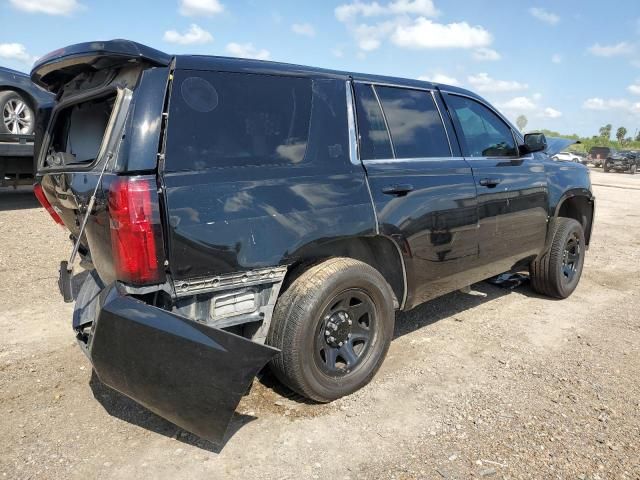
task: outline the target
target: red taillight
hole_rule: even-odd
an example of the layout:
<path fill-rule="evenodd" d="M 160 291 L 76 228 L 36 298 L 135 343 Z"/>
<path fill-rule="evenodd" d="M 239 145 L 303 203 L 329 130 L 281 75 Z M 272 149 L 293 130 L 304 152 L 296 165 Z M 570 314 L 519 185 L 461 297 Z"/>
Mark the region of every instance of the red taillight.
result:
<path fill-rule="evenodd" d="M 33 188 L 35 196 L 43 207 L 44 207 L 54 220 L 57 224 L 64 225 L 62 220 L 58 213 L 54 209 L 48 200 L 45 195 L 42 187 L 40 184 L 36 183 Z"/>
<path fill-rule="evenodd" d="M 122 281 L 137 284 L 158 282 L 162 280 L 163 272 L 160 267 L 164 257 L 162 248 L 159 218 L 158 198 L 155 183 L 155 177 L 120 177 L 114 181 L 109 188 L 109 207 L 111 239 L 117 278 Z"/>

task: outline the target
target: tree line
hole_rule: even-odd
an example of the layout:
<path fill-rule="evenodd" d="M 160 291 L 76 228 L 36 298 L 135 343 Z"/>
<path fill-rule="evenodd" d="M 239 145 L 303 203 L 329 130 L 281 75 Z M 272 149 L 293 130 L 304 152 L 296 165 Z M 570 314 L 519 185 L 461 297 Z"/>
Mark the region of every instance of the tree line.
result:
<path fill-rule="evenodd" d="M 590 137 L 582 137 L 576 134 L 568 135 L 553 131 L 544 129 L 540 130 L 547 136 L 561 137 L 573 139 L 581 142 L 570 147 L 571 150 L 588 152 L 594 146 L 606 146 L 618 149 L 640 150 L 640 132 L 637 128 L 633 135 L 627 135 L 630 133 L 625 126 L 618 127 L 615 132 L 615 140 L 612 140 L 613 124 L 607 124 L 599 128 L 598 134 Z M 520 115 L 516 120 L 516 124 L 521 131 L 525 130 L 528 120 L 525 115 Z"/>

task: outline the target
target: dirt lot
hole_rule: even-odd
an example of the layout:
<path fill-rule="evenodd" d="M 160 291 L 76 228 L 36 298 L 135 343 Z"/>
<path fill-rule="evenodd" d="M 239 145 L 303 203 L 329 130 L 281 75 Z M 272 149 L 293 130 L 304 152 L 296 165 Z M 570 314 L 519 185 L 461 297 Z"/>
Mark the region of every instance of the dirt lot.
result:
<path fill-rule="evenodd" d="M 56 287 L 57 261 L 70 252 L 65 234 L 32 199 L 30 191 L 0 191 L 0 473 L 6 478 L 241 478 L 245 479 L 298 478 L 349 479 L 516 478 L 640 479 L 640 176 L 593 171 L 592 178 L 598 200 L 596 225 L 581 284 L 570 300 L 555 301 L 539 297 L 526 285 L 510 291 L 484 283 L 475 286 L 486 298 L 455 293 L 398 316 L 395 339 L 382 369 L 367 389 L 329 405 L 306 404 L 277 385 L 269 376 L 255 382 L 251 394 L 243 400 L 231 428 L 233 433 L 221 450 L 181 430 L 92 379 L 91 366 L 75 344 L 70 325 L 72 307 L 62 302 Z"/>

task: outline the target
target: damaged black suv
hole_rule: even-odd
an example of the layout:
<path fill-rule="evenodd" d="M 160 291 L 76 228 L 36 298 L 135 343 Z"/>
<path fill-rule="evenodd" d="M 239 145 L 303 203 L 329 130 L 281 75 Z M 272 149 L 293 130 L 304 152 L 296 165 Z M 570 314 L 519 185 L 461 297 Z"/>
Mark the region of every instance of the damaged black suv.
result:
<path fill-rule="evenodd" d="M 464 89 L 420 81 L 335 71 L 263 61 L 206 56 L 172 56 L 126 40 L 72 45 L 41 58 L 30 73 L 33 81 L 58 95 L 55 108 L 40 113 L 36 194 L 53 218 L 70 230 L 73 247 L 70 260 L 62 261 L 59 284 L 66 301 L 76 301 L 72 328 L 101 381 L 180 426 L 209 440 L 220 441 L 236 406 L 255 376 L 267 363 L 283 383 L 310 399 L 324 403 L 356 391 L 370 381 L 383 361 L 394 332 L 394 313 L 503 272 L 529 270 L 535 291 L 558 299 L 571 295 L 579 280 L 595 214 L 588 170 L 580 164 L 558 164 L 549 158 L 572 142 L 532 134 L 524 136 L 484 99 Z"/>

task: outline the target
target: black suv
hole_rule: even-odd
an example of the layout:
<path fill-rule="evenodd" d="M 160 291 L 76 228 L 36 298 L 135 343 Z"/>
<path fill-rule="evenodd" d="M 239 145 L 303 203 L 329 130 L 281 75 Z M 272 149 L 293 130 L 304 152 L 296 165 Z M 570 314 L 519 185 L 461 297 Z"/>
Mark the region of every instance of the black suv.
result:
<path fill-rule="evenodd" d="M 423 302 L 503 272 L 529 270 L 534 290 L 549 297 L 566 298 L 577 287 L 591 233 L 594 208 L 588 169 L 579 164 L 558 164 L 549 158 L 573 141 L 547 142 L 542 133 L 524 136 L 484 99 L 464 89 L 420 81 L 335 71 L 263 61 L 205 56 L 171 56 L 136 43 L 121 40 L 73 45 L 41 58 L 31 73 L 33 81 L 56 93 L 58 101 L 47 121 L 39 155 L 36 191 L 54 219 L 70 230 L 74 248 L 70 260 L 62 262 L 59 283 L 66 301 L 76 301 L 72 325 L 100 380 L 169 420 L 205 438 L 219 441 L 239 400 L 267 361 L 279 379 L 301 395 L 325 403 L 355 391 L 369 382 L 384 359 L 394 332 L 394 311 L 410 309 Z M 74 275 L 72 269 L 77 256 L 84 271 Z"/>
<path fill-rule="evenodd" d="M 620 172 L 628 172 L 631 174 L 635 174 L 638 166 L 638 152 L 632 151 L 618 151 L 613 153 L 604 161 L 603 168 L 604 172 L 608 172 L 612 170 Z"/>

